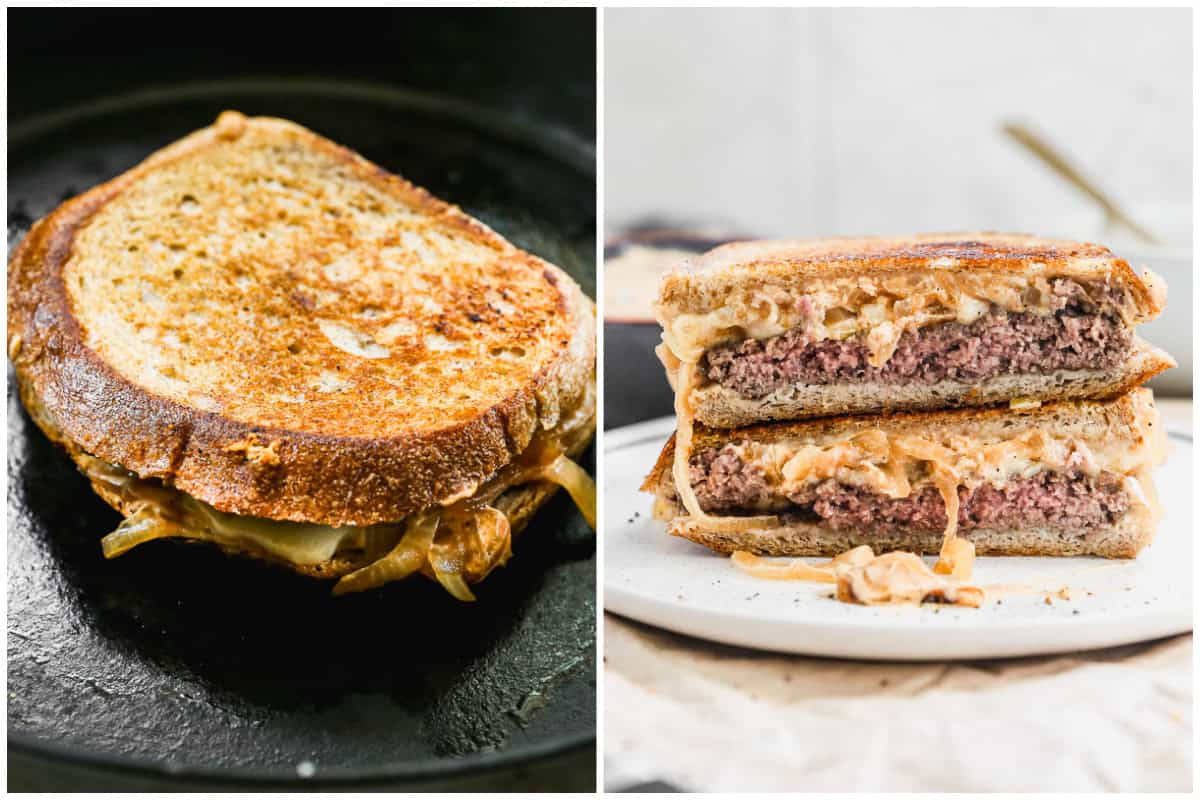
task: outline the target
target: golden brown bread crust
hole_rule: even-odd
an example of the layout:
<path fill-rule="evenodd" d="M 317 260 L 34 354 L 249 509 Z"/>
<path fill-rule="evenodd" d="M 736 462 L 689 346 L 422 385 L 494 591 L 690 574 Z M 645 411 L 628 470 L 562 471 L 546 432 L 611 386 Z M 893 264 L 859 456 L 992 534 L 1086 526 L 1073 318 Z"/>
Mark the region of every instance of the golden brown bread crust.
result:
<path fill-rule="evenodd" d="M 816 240 L 739 242 L 722 246 L 680 264 L 664 275 L 660 285 L 659 306 L 694 313 L 708 309 L 706 300 L 716 298 L 740 284 L 795 281 L 800 283 L 823 278 L 881 275 L 936 269 L 1005 273 L 1026 272 L 1048 276 L 1102 277 L 1128 286 L 1142 315 L 1148 320 L 1161 312 L 1161 302 L 1126 262 L 1101 245 L 1080 242 L 1044 239 L 1028 235 L 987 232 L 963 232 L 900 237 L 832 238 Z"/>
<path fill-rule="evenodd" d="M 367 565 L 371 559 L 364 554 L 357 558 L 338 556 L 319 564 L 300 564 L 281 558 L 248 544 L 241 548 L 217 543 L 218 548 L 229 554 L 267 561 L 306 576 L 319 579 L 336 579 Z M 523 530 L 540 507 L 560 489 L 556 484 L 540 481 L 511 487 L 492 504 L 507 516 L 513 538 Z M 33 420 L 51 441 L 62 447 L 87 476 L 85 454 L 77 444 L 68 439 L 51 423 L 40 415 L 38 406 L 34 398 L 27 396 L 27 384 L 20 384 L 19 389 L 22 401 L 30 411 Z M 96 494 L 118 512 L 127 516 L 137 510 L 112 483 L 88 478 Z M 574 437 L 569 443 L 568 456 L 577 457 L 587 448 L 590 437 Z M 188 544 L 201 544 L 193 540 L 175 540 Z"/>
<path fill-rule="evenodd" d="M 1140 436 L 1138 423 L 1153 412 L 1153 393 L 1147 389 L 1136 389 L 1114 399 L 1103 401 L 1067 401 L 1044 404 L 1036 408 L 1015 411 L 1006 406 L 986 408 L 904 412 L 882 415 L 860 415 L 758 424 L 735 429 L 715 429 L 696 424 L 693 431 L 692 453 L 697 453 L 732 442 L 749 441 L 768 443 L 789 440 L 817 443 L 847 438 L 861 431 L 878 428 L 890 433 L 910 432 L 919 433 L 949 429 L 957 432 L 982 434 L 1001 425 L 1011 425 L 1011 433 L 1042 425 L 1112 437 Z M 642 486 L 641 491 L 658 494 L 672 482 L 671 474 L 674 457 L 675 435 L 671 435 Z"/>
<path fill-rule="evenodd" d="M 878 553 L 898 550 L 930 555 L 939 553 L 943 540 L 942 531 L 915 531 L 887 534 L 834 530 L 820 523 L 796 522 L 777 528 L 733 532 L 708 530 L 688 517 L 679 517 L 668 524 L 668 534 L 692 541 L 726 555 L 740 550 L 763 556 L 805 557 L 810 556 L 835 556 L 860 545 L 868 545 Z M 1152 541 L 1155 527 L 1138 514 L 1126 514 L 1114 524 L 1080 534 L 1045 528 L 1011 530 L 977 529 L 960 531 L 957 535 L 972 542 L 978 556 L 1074 556 L 1091 555 L 1108 558 L 1135 558 L 1140 550 Z"/>
<path fill-rule="evenodd" d="M 654 465 L 644 479 L 639 489 L 642 492 L 663 496 L 673 484 L 672 472 L 677 432 L 672 432 L 662 449 Z M 700 425 L 696 425 L 694 429 L 694 435 L 705 429 Z"/>
<path fill-rule="evenodd" d="M 396 520 L 413 512 L 466 495 L 528 446 L 536 430 L 553 428 L 561 414 L 579 405 L 594 374 L 594 308 L 572 279 L 558 268 L 520 250 L 466 214 L 332 142 L 285 121 L 224 114 L 216 125 L 195 133 L 157 153 L 132 170 L 69 201 L 34 226 L 9 259 L 8 347 L 28 408 L 31 402 L 71 441 L 90 454 L 176 488 L 228 513 L 335 525 L 365 525 Z M 499 272 L 521 277 L 527 287 L 542 282 L 544 303 L 527 293 L 512 328 L 536 324 L 544 355 L 502 394 L 463 399 L 464 412 L 445 418 L 416 419 L 391 431 L 383 417 L 361 414 L 352 398 L 336 413 L 323 413 L 306 427 L 289 426 L 283 418 L 257 425 L 253 414 L 236 416 L 167 397 L 132 380 L 90 347 L 62 276 L 83 228 L 123 193 L 159 170 L 249 134 L 282 136 L 344 166 L 347 175 L 432 220 L 438 228 L 495 253 Z M 422 387 L 427 396 L 471 385 L 469 372 L 457 382 Z M 231 371 L 253 370 L 254 364 L 233 364 Z M 229 359 L 229 353 L 214 353 L 212 359 Z M 378 425 L 377 435 L 363 432 Z M 274 376 L 259 374 L 263 384 Z M 501 333 L 505 323 L 492 322 Z"/>

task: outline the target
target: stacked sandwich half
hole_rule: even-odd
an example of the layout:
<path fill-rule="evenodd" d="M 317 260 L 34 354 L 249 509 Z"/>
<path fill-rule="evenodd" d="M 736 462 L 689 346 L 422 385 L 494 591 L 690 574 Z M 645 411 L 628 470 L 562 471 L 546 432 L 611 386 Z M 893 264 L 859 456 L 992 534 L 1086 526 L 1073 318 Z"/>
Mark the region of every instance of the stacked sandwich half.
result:
<path fill-rule="evenodd" d="M 1128 264 L 1099 245 L 990 234 L 904 238 L 742 243 L 720 247 L 665 274 L 656 306 L 664 337 L 659 352 L 676 395 L 677 429 L 643 488 L 656 495 L 655 515 L 669 522 L 669 532 L 726 553 L 754 555 L 835 556 L 861 567 L 886 550 L 938 554 L 937 573 L 966 577 L 974 554 L 1135 556 L 1152 538 L 1159 514 L 1149 470 L 1164 457 L 1165 439 L 1149 390 L 1136 388 L 1174 362 L 1133 334 L 1135 326 L 1161 313 L 1166 289 L 1153 273 L 1135 274 Z M 923 569 L 915 554 L 893 554 L 885 565 L 891 572 Z"/>

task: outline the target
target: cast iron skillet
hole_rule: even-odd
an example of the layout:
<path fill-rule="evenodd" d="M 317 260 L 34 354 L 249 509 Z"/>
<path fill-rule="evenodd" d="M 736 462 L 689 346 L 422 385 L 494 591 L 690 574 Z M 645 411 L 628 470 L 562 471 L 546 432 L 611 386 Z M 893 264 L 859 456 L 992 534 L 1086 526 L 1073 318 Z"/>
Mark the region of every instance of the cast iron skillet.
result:
<path fill-rule="evenodd" d="M 10 789 L 261 789 L 266 787 L 545 790 L 594 790 L 595 670 L 594 536 L 564 495 L 546 505 L 517 543 L 513 560 L 477 588 L 478 603 L 459 604 L 428 580 L 409 581 L 364 594 L 332 599 L 327 586 L 261 565 L 225 557 L 203 546 L 157 541 L 110 562 L 102 559 L 98 540 L 119 521 L 62 454 L 43 437 L 20 406 L 8 371 L 8 728 Z M 127 169 L 158 147 L 211 122 L 226 108 L 295 120 L 458 204 L 515 242 L 564 267 L 594 296 L 594 150 L 561 132 L 544 130 L 440 98 L 363 85 L 278 81 L 244 81 L 193 85 L 130 95 L 32 121 L 9 132 L 8 235 L 10 250 L 35 220 L 69 197 Z"/>

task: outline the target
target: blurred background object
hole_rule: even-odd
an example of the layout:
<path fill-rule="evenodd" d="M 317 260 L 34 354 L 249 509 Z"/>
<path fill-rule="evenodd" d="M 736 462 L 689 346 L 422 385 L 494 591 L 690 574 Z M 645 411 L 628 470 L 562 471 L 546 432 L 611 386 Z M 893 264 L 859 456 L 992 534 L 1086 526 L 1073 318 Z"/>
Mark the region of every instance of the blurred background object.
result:
<path fill-rule="evenodd" d="M 610 9 L 605 15 L 605 220 L 610 243 L 648 227 L 693 230 L 716 236 L 803 237 L 967 230 L 1017 231 L 1104 243 L 1137 268 L 1150 267 L 1165 278 L 1170 289 L 1167 312 L 1141 330 L 1145 338 L 1169 350 L 1180 364 L 1149 384 L 1161 394 L 1192 394 L 1192 58 L 1191 9 Z M 1158 242 L 1151 245 L 1112 217 L 1091 197 L 1003 131 L 1011 122 L 1033 132 Z"/>

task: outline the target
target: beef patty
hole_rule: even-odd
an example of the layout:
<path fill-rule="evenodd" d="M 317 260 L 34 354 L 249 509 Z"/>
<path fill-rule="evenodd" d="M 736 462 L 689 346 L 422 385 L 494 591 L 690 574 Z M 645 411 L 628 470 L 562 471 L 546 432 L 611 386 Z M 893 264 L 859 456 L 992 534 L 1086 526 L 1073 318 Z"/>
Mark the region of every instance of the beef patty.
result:
<path fill-rule="evenodd" d="M 759 400 L 779 388 L 790 385 L 869 382 L 929 384 L 948 379 L 972 383 L 1005 374 L 1046 373 L 1061 369 L 1110 369 L 1125 360 L 1133 336 L 1117 314 L 1114 303 L 1121 301 L 1120 290 L 1102 286 L 1087 289 L 1071 279 L 1052 280 L 1051 313 L 1007 312 L 996 307 L 972 323 L 945 322 L 904 332 L 892 357 L 880 368 L 868 364 L 868 350 L 860 336 L 844 340 L 812 340 L 800 327 L 765 340 L 751 340 L 714 347 L 705 354 L 701 366 L 707 378 L 749 399 Z"/>
<path fill-rule="evenodd" d="M 710 513 L 758 513 L 766 511 L 815 517 L 837 530 L 858 529 L 880 534 L 914 529 L 940 531 L 946 527 L 946 509 L 938 489 L 928 486 L 904 498 L 893 498 L 864 488 L 849 486 L 832 479 L 819 482 L 795 494 L 785 495 L 771 486 L 761 465 L 744 462 L 731 445 L 694 456 L 691 462 L 691 481 L 701 508 Z M 1061 473 L 1045 471 L 1028 478 L 1016 478 L 999 487 L 985 483 L 973 489 L 959 487 L 959 529 L 1045 527 L 1074 531 L 1110 524 L 1126 512 L 1130 504 L 1121 476 L 1105 472 L 1093 478 L 1080 472 Z"/>

